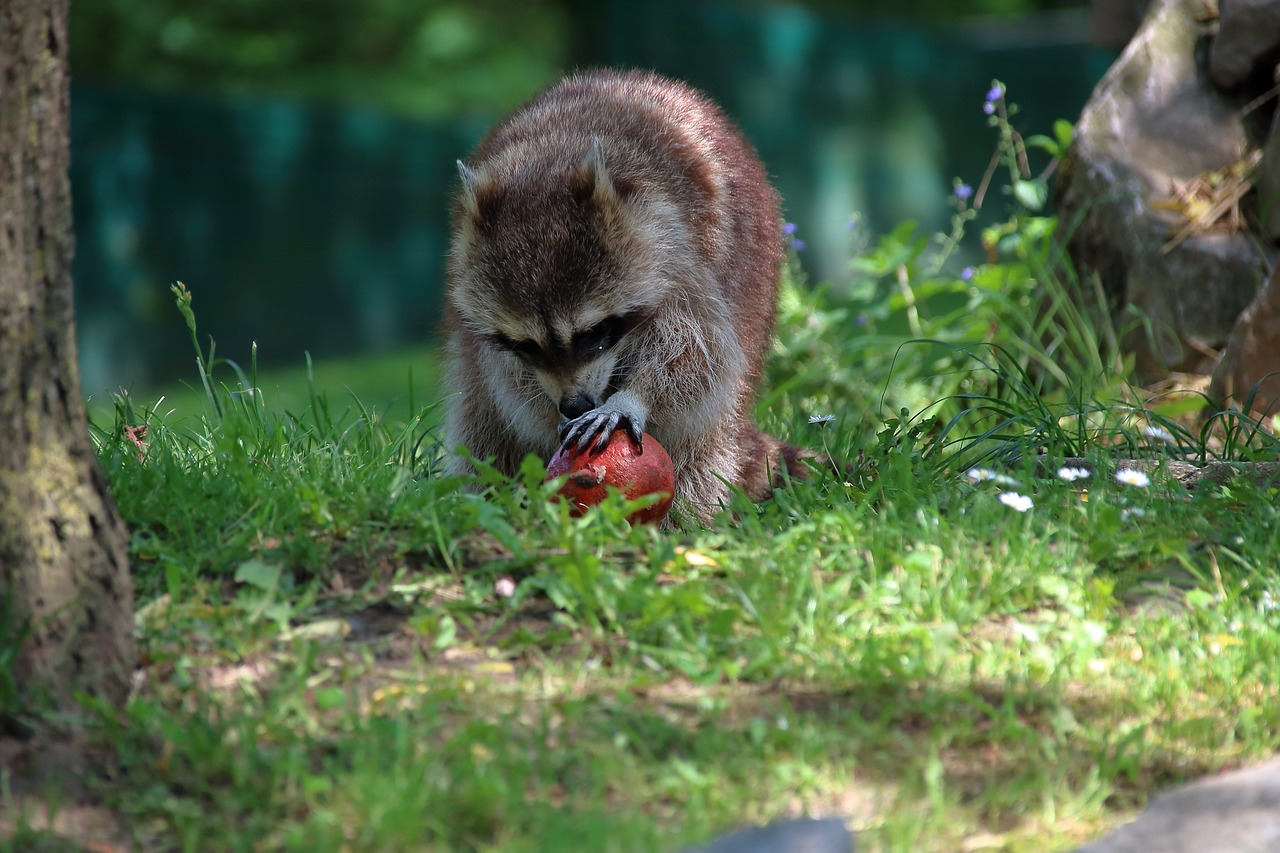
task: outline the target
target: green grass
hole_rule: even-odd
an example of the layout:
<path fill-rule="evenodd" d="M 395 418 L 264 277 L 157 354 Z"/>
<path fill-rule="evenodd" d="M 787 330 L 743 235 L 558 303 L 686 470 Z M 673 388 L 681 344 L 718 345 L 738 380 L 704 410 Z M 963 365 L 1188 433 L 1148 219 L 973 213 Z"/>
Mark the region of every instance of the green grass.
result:
<path fill-rule="evenodd" d="M 341 411 L 355 400 L 386 415 L 406 419 L 416 412 L 417 403 L 438 399 L 440 360 L 434 347 L 424 345 L 399 349 L 375 355 L 322 359 L 265 371 L 256 384 L 269 399 L 271 407 L 276 411 L 301 413 L 309 407 L 313 395 L 323 396 Z M 195 376 L 188 380 L 126 393 L 130 403 L 138 410 L 156 409 L 171 424 L 186 418 L 198 419 L 209 413 L 211 406 L 209 395 Z M 110 426 L 114 419 L 117 400 L 110 396 L 95 395 L 88 400 L 90 421 L 103 427 Z M 243 384 L 233 368 L 240 368 L 239 364 L 223 361 L 224 371 L 219 371 L 220 383 L 235 388 L 254 385 L 246 375 Z"/>
<path fill-rule="evenodd" d="M 792 483 L 759 506 L 738 500 L 714 526 L 671 531 L 625 524 L 630 507 L 617 496 L 579 519 L 551 499 L 539 459 L 513 480 L 482 470 L 477 494 L 439 472 L 437 388 L 428 356 L 413 353 L 415 387 L 334 393 L 376 374 L 406 376 L 402 369 L 355 361 L 346 376 L 262 375 L 201 359 L 200 397 L 168 408 L 124 400 L 94 430 L 111 488 L 130 527 L 144 681 L 125 710 L 89 707 L 88 734 L 113 771 L 90 786 L 118 825 L 117 838 L 144 850 L 672 851 L 738 825 L 802 813 L 845 817 L 866 851 L 1066 851 L 1129 817 L 1159 788 L 1199 774 L 1260 759 L 1280 748 L 1280 513 L 1275 488 L 1246 480 L 1189 491 L 1158 472 L 1147 486 L 1122 485 L 1105 472 L 1119 458 L 1275 458 L 1276 438 L 1237 414 L 1197 420 L 1197 396 L 1152 397 L 1129 385 L 1105 324 L 1079 314 L 1038 213 L 1016 210 L 1000 239 L 1000 260 L 963 276 L 948 266 L 965 219 L 961 205 L 956 233 L 935 244 L 903 229 L 859 250 L 857 279 L 847 289 L 788 286 L 760 418 L 772 430 L 850 461 L 846 478 Z M 1055 460 L 1081 455 L 1098 466 L 1087 480 L 1060 479 Z M 124 430 L 145 423 L 145 448 Z"/>
<path fill-rule="evenodd" d="M 809 426 L 796 414 L 833 401 L 785 392 L 773 400 L 772 425 L 785 433 L 865 451 L 854 479 L 795 483 L 758 508 L 742 501 L 715 527 L 674 532 L 628 527 L 621 499 L 576 520 L 550 498 L 536 459 L 516 482 L 486 473 L 487 494 L 471 494 L 438 473 L 433 407 L 396 420 L 349 402 L 340 415 L 321 395 L 299 411 L 215 382 L 202 420 L 127 411 L 98 437 L 114 494 L 131 526 L 146 684 L 123 714 L 102 709 L 94 731 L 118 768 L 99 792 L 144 849 L 672 850 L 738 824 L 803 812 L 846 816 L 868 850 L 1064 850 L 1125 817 L 1161 785 L 1270 754 L 1280 745 L 1280 617 L 1273 563 L 1280 536 L 1274 491 L 1243 483 L 1188 492 L 1164 477 L 1141 489 L 1094 476 L 1082 488 L 1006 451 L 1045 420 L 1053 395 L 998 430 L 966 430 L 966 417 Z M 952 358 L 944 345 L 908 346 L 876 366 L 861 342 L 828 358 L 848 381 L 888 387 L 908 356 Z M 1097 423 L 1088 451 L 1097 462 L 1144 448 L 1122 425 Z M 954 464 L 965 458 L 1008 458 L 1013 485 L 974 480 Z M 146 421 L 148 446 L 141 455 L 121 430 L 130 417 Z M 1018 374 L 1006 366 L 986 405 L 1018 393 Z M 831 295 L 807 298 L 805 315 L 819 318 L 834 305 Z M 1035 503 L 1020 513 L 996 497 L 1012 489 Z M 969 400 L 949 404 L 982 425 L 989 417 Z M 776 372 L 813 353 L 778 352 Z M 514 579 L 513 597 L 495 595 L 496 581 Z M 860 379 L 838 362 L 858 358 Z"/>

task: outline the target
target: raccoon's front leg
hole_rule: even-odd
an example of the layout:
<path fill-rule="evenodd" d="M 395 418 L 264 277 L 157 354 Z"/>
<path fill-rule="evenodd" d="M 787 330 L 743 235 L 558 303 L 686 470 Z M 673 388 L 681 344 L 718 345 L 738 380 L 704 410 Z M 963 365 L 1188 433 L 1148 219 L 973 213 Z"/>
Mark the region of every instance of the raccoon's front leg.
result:
<path fill-rule="evenodd" d="M 592 452 L 599 452 L 608 445 L 610 437 L 616 429 L 623 428 L 633 442 L 639 455 L 649 408 L 637 397 L 628 391 L 618 391 L 601 404 L 561 424 L 560 431 L 562 449 L 573 445 L 579 452 L 592 445 Z M 572 414 L 571 404 L 565 403 L 561 407 L 562 412 L 568 416 Z"/>

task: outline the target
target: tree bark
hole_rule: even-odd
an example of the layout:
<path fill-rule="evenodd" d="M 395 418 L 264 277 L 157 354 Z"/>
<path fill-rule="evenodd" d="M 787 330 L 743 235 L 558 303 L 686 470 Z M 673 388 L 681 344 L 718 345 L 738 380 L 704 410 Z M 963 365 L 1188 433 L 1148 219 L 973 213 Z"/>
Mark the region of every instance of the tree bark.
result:
<path fill-rule="evenodd" d="M 73 318 L 71 204 L 69 177 L 69 88 L 66 35 L 68 0 L 0 0 L 0 600 L 0 629 L 8 625 L 12 636 L 0 636 L 0 649 L 19 639 L 16 678 L 22 703 L 49 700 L 57 710 L 72 711 L 79 691 L 117 704 L 126 698 L 136 657 L 132 628 L 132 587 L 127 560 L 127 531 L 110 497 L 89 436 L 78 372 Z"/>

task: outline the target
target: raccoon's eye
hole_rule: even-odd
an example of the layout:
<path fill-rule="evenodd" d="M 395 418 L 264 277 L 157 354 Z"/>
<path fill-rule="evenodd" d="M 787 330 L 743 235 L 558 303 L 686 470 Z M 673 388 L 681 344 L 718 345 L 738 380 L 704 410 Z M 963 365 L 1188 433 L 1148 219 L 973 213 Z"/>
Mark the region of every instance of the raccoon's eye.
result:
<path fill-rule="evenodd" d="M 623 317 L 614 316 L 607 318 L 589 329 L 574 336 L 572 344 L 574 354 L 578 359 L 587 360 L 598 357 L 607 351 L 618 341 L 625 329 L 626 321 Z"/>
<path fill-rule="evenodd" d="M 542 348 L 533 340 L 522 340 L 516 341 L 500 333 L 494 335 L 494 341 L 496 345 L 514 355 L 522 361 L 531 365 L 536 365 L 541 363 L 545 360 Z"/>

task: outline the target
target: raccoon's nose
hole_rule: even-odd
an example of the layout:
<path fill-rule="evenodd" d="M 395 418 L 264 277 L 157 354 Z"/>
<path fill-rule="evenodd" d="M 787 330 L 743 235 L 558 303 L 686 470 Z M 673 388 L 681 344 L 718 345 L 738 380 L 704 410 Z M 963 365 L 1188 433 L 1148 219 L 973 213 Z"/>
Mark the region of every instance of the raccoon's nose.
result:
<path fill-rule="evenodd" d="M 597 407 L 595 403 L 589 396 L 579 392 L 575 392 L 561 398 L 558 404 L 558 409 L 563 416 L 569 419 L 574 419 Z"/>

